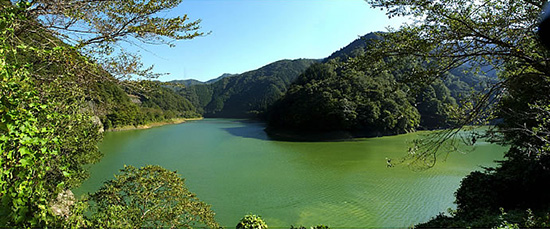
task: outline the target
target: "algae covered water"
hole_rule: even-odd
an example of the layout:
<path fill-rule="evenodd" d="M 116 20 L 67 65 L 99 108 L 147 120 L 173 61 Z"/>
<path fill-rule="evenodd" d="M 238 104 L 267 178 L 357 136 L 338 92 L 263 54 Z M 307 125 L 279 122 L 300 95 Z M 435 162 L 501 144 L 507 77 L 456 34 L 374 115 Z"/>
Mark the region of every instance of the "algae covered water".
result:
<path fill-rule="evenodd" d="M 500 160 L 506 148 L 481 142 L 476 144 L 474 151 L 466 154 L 451 153 L 445 162 L 438 162 L 435 168 L 418 172 L 403 166 L 387 167 L 386 158 L 399 158 L 405 155 L 408 146 L 407 142 L 415 138 L 417 134 L 413 134 L 335 142 L 287 142 L 270 140 L 266 134 L 262 123 L 225 119 L 207 119 L 176 125 L 164 126 L 150 129 L 107 133 L 100 147 L 104 155 L 100 162 L 90 167 L 90 178 L 76 191 L 76 195 L 97 190 L 103 182 L 110 179 L 125 165 L 142 166 L 150 164 L 159 165 L 171 170 L 175 170 L 186 179 L 186 186 L 202 200 L 211 205 L 221 226 L 234 227 L 245 214 L 260 214 L 271 228 L 299 225 L 311 226 L 321 224 L 333 227 L 407 227 L 427 220 L 441 212 L 453 207 L 454 194 L 464 176 L 475 170 L 481 170 L 481 166 L 493 166 L 495 160 Z"/>

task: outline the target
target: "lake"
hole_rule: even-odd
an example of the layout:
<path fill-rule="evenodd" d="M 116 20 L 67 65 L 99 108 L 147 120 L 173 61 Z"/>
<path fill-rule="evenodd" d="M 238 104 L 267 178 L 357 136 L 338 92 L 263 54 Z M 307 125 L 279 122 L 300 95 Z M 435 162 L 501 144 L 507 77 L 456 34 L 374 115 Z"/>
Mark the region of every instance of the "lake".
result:
<path fill-rule="evenodd" d="M 494 160 L 500 160 L 507 148 L 478 141 L 472 153 L 451 153 L 445 161 L 439 161 L 434 168 L 421 171 L 413 171 L 406 166 L 387 167 L 386 158 L 392 158 L 396 161 L 407 153 L 408 143 L 420 133 L 384 137 L 333 142 L 289 142 L 269 140 L 262 123 L 227 119 L 206 119 L 177 125 L 170 125 L 150 129 L 106 133 L 100 148 L 104 155 L 100 162 L 90 167 L 90 178 L 74 193 L 79 194 L 96 191 L 103 182 L 110 179 L 125 165 L 142 166 L 150 164 L 159 165 L 171 170 L 177 170 L 186 180 L 187 188 L 198 195 L 199 199 L 211 205 L 221 225 L 234 228 L 240 218 L 249 213 L 261 215 L 270 228 L 303 225 L 307 227 L 322 224 L 334 227 L 407 227 L 427 220 L 441 212 L 446 212 L 448 208 L 454 208 L 454 193 L 459 186 L 461 179 L 472 171 L 495 165 Z"/>

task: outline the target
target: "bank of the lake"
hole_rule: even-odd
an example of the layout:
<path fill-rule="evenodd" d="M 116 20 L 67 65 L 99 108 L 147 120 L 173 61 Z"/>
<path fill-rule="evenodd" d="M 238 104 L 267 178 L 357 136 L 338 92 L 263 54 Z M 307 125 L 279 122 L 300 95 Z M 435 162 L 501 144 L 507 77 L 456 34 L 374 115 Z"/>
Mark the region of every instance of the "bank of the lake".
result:
<path fill-rule="evenodd" d="M 74 193 L 78 195 L 97 190 L 101 183 L 112 178 L 123 165 L 143 166 L 149 164 L 157 164 L 172 170 L 177 170 L 186 180 L 187 187 L 202 200 L 211 204 L 221 225 L 234 227 L 242 216 L 249 213 L 261 214 L 271 228 L 295 225 L 310 225 L 324 224 L 334 227 L 407 227 L 427 220 L 441 212 L 453 207 L 454 194 L 463 177 L 472 171 L 495 165 L 494 160 L 501 160 L 506 148 L 479 141 L 471 153 L 451 153 L 445 162 L 439 162 L 435 168 L 415 173 L 405 166 L 386 167 L 386 158 L 398 159 L 406 153 L 409 142 L 425 132 L 383 137 L 333 142 L 288 142 L 271 140 L 264 131 L 265 126 L 261 123 L 238 120 L 218 119 L 206 119 L 198 121 L 191 121 L 183 125 L 168 125 L 150 129 L 119 132 L 107 132 L 100 147 L 104 154 L 103 160 L 90 168 L 91 177 Z"/>
<path fill-rule="evenodd" d="M 175 118 L 157 122 L 151 122 L 143 125 L 139 125 L 135 126 L 134 125 L 130 125 L 119 127 L 109 129 L 106 131 L 113 132 L 119 131 L 136 130 L 140 130 L 167 125 L 179 124 L 184 123 L 188 121 L 194 121 L 201 120 L 204 118 L 200 117 L 198 118 Z"/>

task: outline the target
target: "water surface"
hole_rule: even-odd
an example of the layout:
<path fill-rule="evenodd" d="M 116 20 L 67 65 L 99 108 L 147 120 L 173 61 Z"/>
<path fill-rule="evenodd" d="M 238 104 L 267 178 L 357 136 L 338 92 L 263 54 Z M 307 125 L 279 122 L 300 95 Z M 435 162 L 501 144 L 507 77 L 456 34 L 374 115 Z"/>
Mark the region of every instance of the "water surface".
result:
<path fill-rule="evenodd" d="M 262 123 L 223 119 L 206 119 L 182 124 L 159 127 L 150 129 L 107 133 L 100 148 L 104 155 L 101 161 L 90 168 L 90 178 L 75 193 L 93 192 L 125 165 L 142 166 L 150 164 L 160 165 L 171 170 L 177 170 L 186 180 L 186 186 L 202 200 L 211 204 L 221 225 L 234 227 L 240 218 L 249 213 L 260 214 L 271 228 L 295 225 L 311 226 L 321 224 L 337 227 L 407 227 L 427 220 L 439 213 L 453 207 L 454 193 L 459 186 L 461 179 L 471 171 L 481 170 L 481 166 L 493 166 L 495 160 L 501 160 L 505 148 L 480 142 L 472 152 L 466 154 L 452 153 L 445 162 L 438 162 L 435 168 L 415 173 L 405 166 L 387 167 L 385 158 L 398 158 L 404 155 L 408 146 L 406 142 L 415 138 L 417 134 L 412 134 L 337 142 L 285 142 L 268 140 Z"/>

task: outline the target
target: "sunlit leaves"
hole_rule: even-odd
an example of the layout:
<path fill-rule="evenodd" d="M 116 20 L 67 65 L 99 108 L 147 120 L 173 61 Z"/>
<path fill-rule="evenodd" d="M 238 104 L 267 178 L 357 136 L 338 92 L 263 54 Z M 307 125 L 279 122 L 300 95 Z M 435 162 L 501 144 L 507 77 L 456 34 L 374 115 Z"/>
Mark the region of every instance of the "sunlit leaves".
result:
<path fill-rule="evenodd" d="M 210 228 L 218 228 L 219 226 L 214 218 L 214 213 L 210 210 L 210 206 L 202 202 L 184 186 L 184 179 L 174 172 L 166 170 L 159 166 L 147 166 L 140 169 L 127 165 L 115 179 L 105 183 L 103 187 L 91 196 L 91 200 L 96 204 L 92 205 L 93 213 L 92 217 L 97 226 L 103 227 L 130 228 L 151 227 L 190 228 L 200 226 L 206 226 Z"/>
<path fill-rule="evenodd" d="M 517 98 L 526 98 L 523 103 L 543 98 L 539 95 L 531 94 L 531 98 L 524 97 L 528 92 L 511 95 L 513 88 L 524 83 L 512 79 L 532 75 L 539 75 L 541 79 L 550 77 L 549 58 L 548 51 L 541 45 L 536 32 L 544 1 L 531 1 L 527 0 L 515 1 L 500 1 L 483 0 L 479 1 L 451 0 L 430 1 L 422 0 L 367 0 L 374 7 L 384 9 L 389 17 L 398 16 L 408 16 L 415 19 L 415 23 L 403 26 L 398 30 L 380 35 L 385 37 L 370 50 L 373 57 L 385 57 L 414 58 L 425 64 L 419 71 L 411 72 L 409 79 L 420 83 L 444 77 L 444 72 L 465 64 L 472 65 L 474 69 L 478 66 L 492 66 L 501 76 L 502 82 L 485 85 L 485 90 L 468 98 L 469 100 L 454 109 L 458 128 L 467 125 L 487 123 L 490 118 L 511 117 L 504 122 L 511 122 L 500 127 L 508 143 L 514 138 L 513 144 L 522 144 L 530 139 L 517 136 L 528 136 L 528 132 L 520 133 L 519 129 L 530 129 L 531 127 L 521 128 L 522 122 L 533 125 L 531 115 L 536 113 L 526 109 Z M 426 154 L 418 157 L 430 158 L 435 157 L 439 152 L 433 151 L 421 151 Z M 505 102 L 513 106 L 503 105 L 503 98 L 519 102 L 515 104 Z M 491 105 L 501 102 L 497 110 Z M 433 135 L 434 139 L 439 139 L 440 135 Z M 446 135 L 449 140 L 453 135 Z M 540 83 L 545 84 L 543 79 Z"/>
<path fill-rule="evenodd" d="M 48 0 L 41 0 L 37 1 L 20 1 L 28 4 L 26 8 L 27 13 L 41 22 L 41 26 L 50 30 L 70 44 L 78 48 L 79 52 L 86 55 L 107 68 L 107 70 L 115 70 L 110 73 L 125 79 L 133 76 L 152 77 L 150 69 L 141 69 L 141 60 L 135 55 L 129 55 L 120 45 L 121 41 L 131 45 L 150 44 L 162 44 L 174 46 L 174 41 L 191 39 L 205 34 L 200 31 L 200 20 L 190 21 L 187 15 L 165 17 L 160 13 L 174 8 L 180 4 L 182 0 L 142 0 L 138 1 L 98 0 L 83 1 L 77 0 L 60 1 Z M 124 59 L 133 61 L 119 66 L 126 66 L 113 68 L 113 54 L 115 59 Z"/>
<path fill-rule="evenodd" d="M 57 78 L 47 84 L 37 85 L 42 78 L 37 75 L 43 65 L 29 60 L 46 59 L 59 61 L 70 67 L 76 60 L 71 58 L 74 50 L 51 43 L 45 46 L 28 43 L 27 37 L 20 32 L 33 23 L 31 19 L 25 18 L 24 9 L 16 7 L 5 1 L 0 4 L 0 21 L 9 26 L 1 30 L 0 45 L 0 67 L 0 145 L 0 190 L 1 204 L 0 225 L 14 227 L 30 227 L 57 226 L 61 225 L 60 219 L 53 215 L 48 205 L 58 192 L 75 186 L 85 175 L 82 165 L 98 160 L 98 153 L 96 146 L 99 136 L 97 131 L 83 131 L 83 129 L 96 130 L 98 128 L 89 122 L 89 116 L 83 113 L 77 96 L 78 92 L 69 87 L 56 89 L 57 91 L 66 90 L 63 98 L 52 91 L 52 85 L 62 87 Z M 25 4 L 17 4 L 24 8 L 29 6 Z"/>

